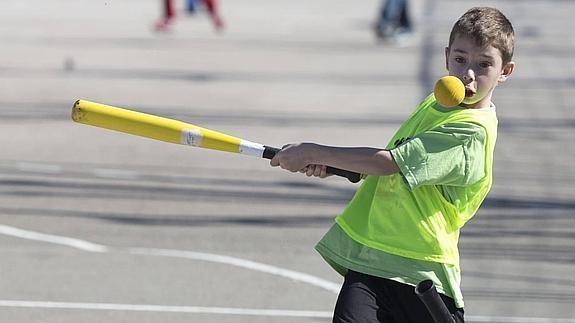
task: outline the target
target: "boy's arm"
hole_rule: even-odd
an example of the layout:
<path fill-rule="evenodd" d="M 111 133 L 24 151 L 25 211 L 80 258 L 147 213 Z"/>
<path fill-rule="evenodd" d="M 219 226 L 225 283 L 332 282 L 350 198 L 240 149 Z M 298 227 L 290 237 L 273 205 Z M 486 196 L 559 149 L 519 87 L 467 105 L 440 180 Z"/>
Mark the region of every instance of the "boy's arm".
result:
<path fill-rule="evenodd" d="M 270 166 L 279 166 L 284 169 L 294 172 L 306 170 L 308 165 L 324 165 L 356 172 L 367 175 L 385 176 L 399 172 L 400 170 L 389 151 L 384 149 L 364 147 L 351 148 L 326 146 L 312 143 L 301 143 L 286 146 L 279 152 L 275 156 L 270 162 Z"/>

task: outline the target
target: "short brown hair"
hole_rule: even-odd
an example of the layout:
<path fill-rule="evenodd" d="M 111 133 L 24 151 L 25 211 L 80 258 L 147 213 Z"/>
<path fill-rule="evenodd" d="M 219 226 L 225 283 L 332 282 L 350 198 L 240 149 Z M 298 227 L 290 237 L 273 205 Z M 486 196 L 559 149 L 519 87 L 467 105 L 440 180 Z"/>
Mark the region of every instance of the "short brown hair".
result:
<path fill-rule="evenodd" d="M 475 41 L 477 45 L 481 47 L 490 45 L 498 49 L 501 53 L 504 66 L 512 60 L 514 49 L 514 30 L 512 25 L 508 19 L 498 9 L 487 7 L 474 7 L 469 10 L 459 18 L 459 19 L 454 25 L 451 32 L 449 42 L 449 46 L 451 46 L 456 37 L 461 35 L 469 37 Z"/>

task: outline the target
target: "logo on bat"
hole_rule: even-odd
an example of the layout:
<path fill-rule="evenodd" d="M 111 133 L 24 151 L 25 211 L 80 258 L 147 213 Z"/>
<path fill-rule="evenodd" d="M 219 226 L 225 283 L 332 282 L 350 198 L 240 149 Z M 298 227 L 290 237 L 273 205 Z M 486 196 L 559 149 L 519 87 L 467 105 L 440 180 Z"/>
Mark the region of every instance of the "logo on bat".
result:
<path fill-rule="evenodd" d="M 203 137 L 200 130 L 196 129 L 183 129 L 182 132 L 182 144 L 199 147 L 201 146 L 203 139 Z"/>

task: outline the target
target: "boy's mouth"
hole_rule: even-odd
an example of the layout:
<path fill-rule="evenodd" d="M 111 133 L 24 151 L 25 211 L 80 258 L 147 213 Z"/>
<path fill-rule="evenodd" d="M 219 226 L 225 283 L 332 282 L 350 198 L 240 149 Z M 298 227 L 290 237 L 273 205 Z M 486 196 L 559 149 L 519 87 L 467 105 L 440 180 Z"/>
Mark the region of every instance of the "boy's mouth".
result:
<path fill-rule="evenodd" d="M 465 97 L 468 98 L 473 97 L 476 93 L 475 91 L 467 88 L 465 88 Z"/>

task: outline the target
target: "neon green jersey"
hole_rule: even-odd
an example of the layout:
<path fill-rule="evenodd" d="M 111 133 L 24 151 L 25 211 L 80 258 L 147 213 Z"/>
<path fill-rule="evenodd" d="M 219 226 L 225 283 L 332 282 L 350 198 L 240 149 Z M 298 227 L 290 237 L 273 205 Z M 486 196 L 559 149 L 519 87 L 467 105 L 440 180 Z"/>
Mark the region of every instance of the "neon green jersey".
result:
<path fill-rule="evenodd" d="M 484 177 L 486 142 L 485 129 L 478 124 L 463 122 L 446 124 L 417 135 L 391 151 L 394 155 L 399 156 L 395 160 L 400 169 L 412 170 L 408 177 L 403 176 L 411 190 L 422 185 L 436 185 L 448 201 L 456 200 L 462 185 L 457 187 L 456 183 L 476 182 Z M 460 287 L 461 273 L 458 266 L 397 256 L 359 243 L 349 237 L 336 223 L 318 243 L 315 248 L 332 267 L 343 276 L 350 270 L 415 286 L 423 280 L 432 280 L 439 292 L 452 298 L 459 309 L 465 307 Z M 421 160 L 425 160 L 425 165 L 421 166 Z"/>
<path fill-rule="evenodd" d="M 401 173 L 388 176 L 368 176 L 342 214 L 335 219 L 337 223 L 349 237 L 365 246 L 403 257 L 452 265 L 459 269 L 459 255 L 457 246 L 460 228 L 474 215 L 490 189 L 492 181 L 492 171 L 493 153 L 497 132 L 497 120 L 494 109 L 466 109 L 457 107 L 447 110 L 438 108 L 434 96 L 430 95 L 402 125 L 387 146 L 397 161 L 410 151 L 402 151 L 402 144 L 420 134 L 449 123 L 466 122 L 476 124 L 484 128 L 486 137 L 483 177 L 479 180 L 470 181 L 474 176 L 464 176 L 453 179 L 444 185 L 431 185 L 414 181 L 416 172 L 427 171 L 425 158 L 416 166 L 406 169 L 401 169 Z M 465 168 L 465 155 L 462 160 L 445 161 L 445 163 L 462 163 Z M 397 162 L 401 167 L 404 163 Z"/>

